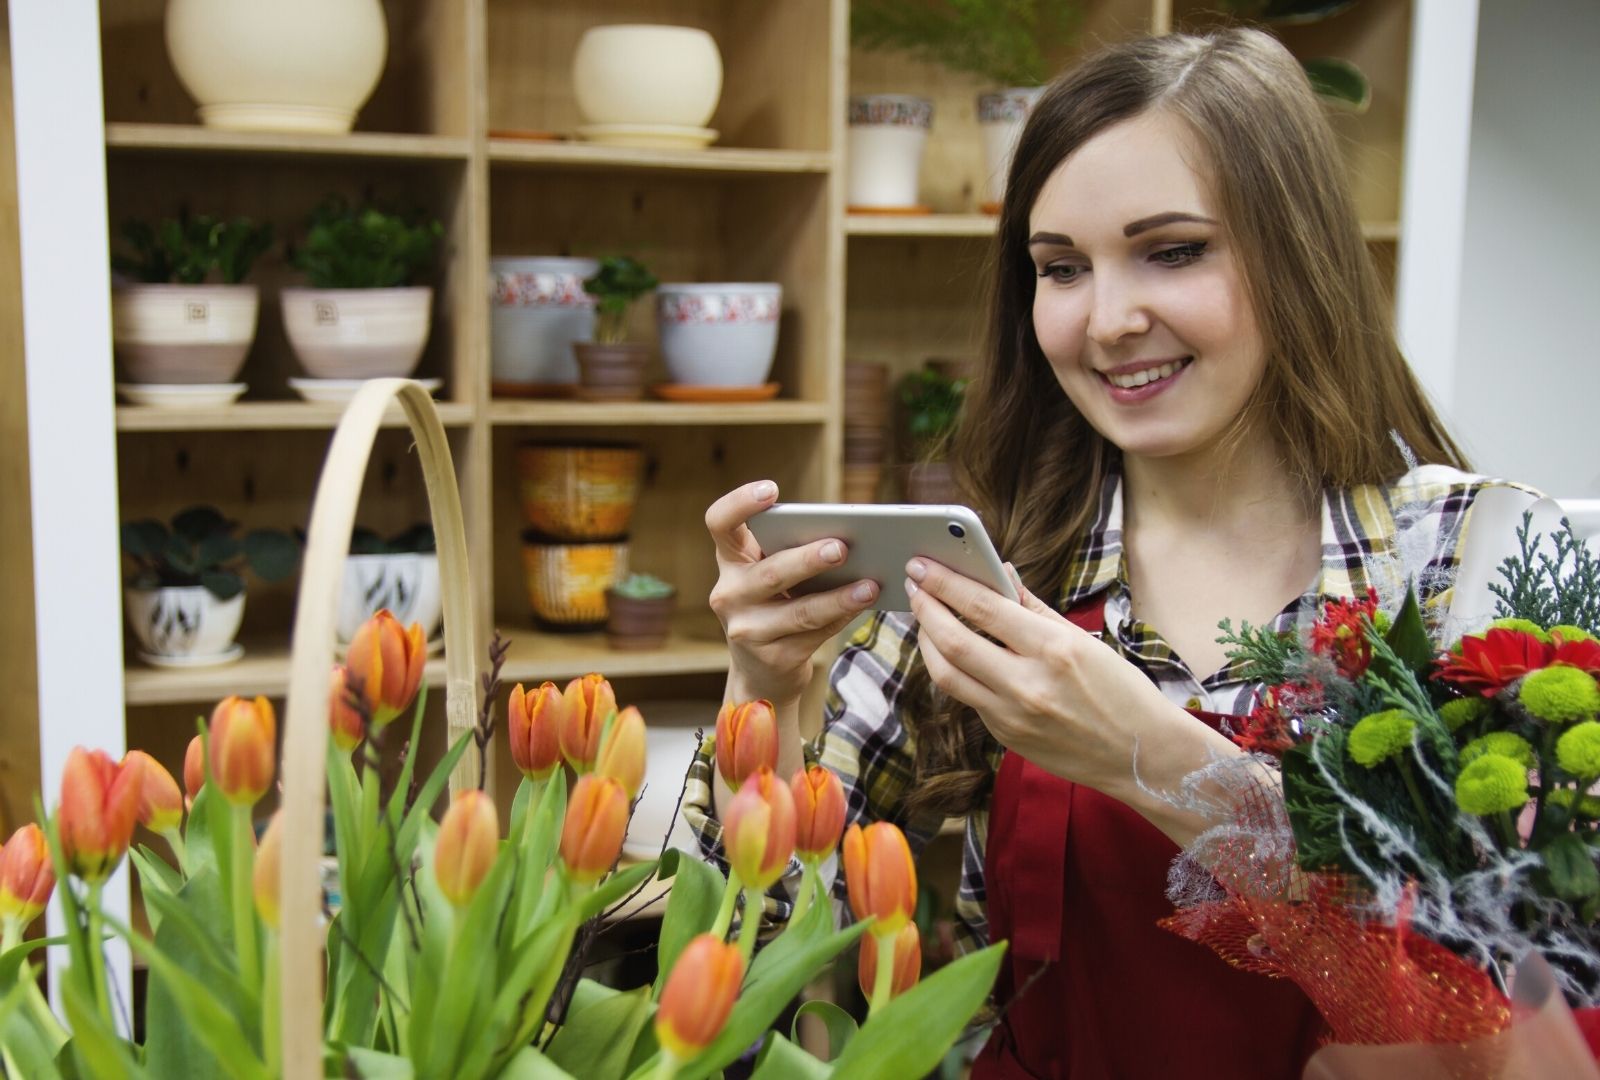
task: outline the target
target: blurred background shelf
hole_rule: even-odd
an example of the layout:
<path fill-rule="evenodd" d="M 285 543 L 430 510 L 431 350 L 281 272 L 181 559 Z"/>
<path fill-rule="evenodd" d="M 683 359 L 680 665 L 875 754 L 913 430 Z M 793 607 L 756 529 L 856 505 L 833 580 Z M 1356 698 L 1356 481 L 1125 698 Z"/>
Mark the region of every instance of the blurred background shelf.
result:
<path fill-rule="evenodd" d="M 289 401 L 279 402 L 245 402 L 225 406 L 201 409 L 174 409 L 134 405 L 119 405 L 116 410 L 116 429 L 127 432 L 164 432 L 222 430 L 276 430 L 333 429 L 344 411 L 340 406 Z M 440 401 L 436 404 L 441 420 L 447 427 L 469 424 L 476 412 L 471 404 Z M 406 424 L 403 413 L 397 405 L 386 413 L 382 424 L 387 427 L 398 427 Z"/>
<path fill-rule="evenodd" d="M 824 423 L 833 412 L 827 402 L 787 401 L 738 403 L 627 402 L 621 403 L 597 403 L 577 401 L 514 401 L 496 400 L 488 406 L 488 416 L 492 424 L 504 426 L 557 426 L 796 425 Z"/>
<path fill-rule="evenodd" d="M 343 135 L 326 135 L 223 131 L 190 124 L 111 122 L 106 125 L 106 148 L 113 152 L 170 152 L 176 154 L 262 155 L 319 156 L 400 160 L 415 159 L 467 160 L 472 150 L 467 138 L 431 135 L 354 132 Z"/>

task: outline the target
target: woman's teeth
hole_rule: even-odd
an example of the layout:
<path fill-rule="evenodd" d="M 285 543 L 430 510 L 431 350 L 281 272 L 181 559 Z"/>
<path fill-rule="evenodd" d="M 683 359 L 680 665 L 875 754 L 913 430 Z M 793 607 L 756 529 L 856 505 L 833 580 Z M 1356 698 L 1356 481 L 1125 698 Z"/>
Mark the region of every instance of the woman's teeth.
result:
<path fill-rule="evenodd" d="M 1131 389 L 1169 377 L 1188 363 L 1187 359 L 1171 362 L 1137 372 L 1126 374 L 1107 374 L 1107 379 L 1117 388 Z"/>

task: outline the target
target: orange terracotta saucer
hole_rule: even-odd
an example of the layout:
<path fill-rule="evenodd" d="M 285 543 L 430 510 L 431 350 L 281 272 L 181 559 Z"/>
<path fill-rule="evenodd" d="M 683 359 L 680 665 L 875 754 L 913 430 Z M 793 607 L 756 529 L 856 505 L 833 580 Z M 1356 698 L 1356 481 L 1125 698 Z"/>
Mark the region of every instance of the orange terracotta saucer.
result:
<path fill-rule="evenodd" d="M 682 402 L 716 402 L 721 403 L 762 401 L 774 399 L 781 388 L 781 384 L 773 382 L 760 385 L 746 386 L 708 386 L 665 383 L 651 385 L 650 390 L 653 396 L 667 401 Z"/>
<path fill-rule="evenodd" d="M 912 206 L 896 207 L 872 206 L 858 206 L 852 205 L 847 207 L 847 213 L 858 215 L 909 216 L 931 215 L 933 211 L 929 205 L 917 204 Z"/>

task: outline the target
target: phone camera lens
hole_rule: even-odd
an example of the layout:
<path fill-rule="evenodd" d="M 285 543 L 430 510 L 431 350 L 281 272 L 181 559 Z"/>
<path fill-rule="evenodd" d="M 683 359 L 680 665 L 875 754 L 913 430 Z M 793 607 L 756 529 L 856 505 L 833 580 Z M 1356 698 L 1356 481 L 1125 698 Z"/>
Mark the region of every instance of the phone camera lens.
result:
<path fill-rule="evenodd" d="M 948 526 L 949 533 L 956 539 L 962 539 L 965 535 L 965 530 L 959 523 L 951 522 Z"/>

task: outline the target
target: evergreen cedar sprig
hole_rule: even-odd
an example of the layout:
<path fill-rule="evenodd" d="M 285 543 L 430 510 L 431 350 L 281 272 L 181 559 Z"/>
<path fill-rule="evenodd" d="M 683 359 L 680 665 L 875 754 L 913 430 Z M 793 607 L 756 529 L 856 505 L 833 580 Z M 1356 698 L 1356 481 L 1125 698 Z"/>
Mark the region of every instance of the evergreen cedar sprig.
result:
<path fill-rule="evenodd" d="M 227 220 L 204 215 L 190 217 L 185 210 L 175 219 L 165 219 L 154 225 L 144 220 L 128 220 L 122 226 L 122 237 L 135 254 L 113 256 L 113 269 L 143 284 L 172 283 L 194 285 L 205 283 L 215 275 L 225 284 L 240 284 L 274 240 L 274 229 L 270 223 L 258 224 L 246 216 Z"/>
<path fill-rule="evenodd" d="M 1240 673 L 1253 682 L 1274 685 L 1288 681 L 1291 669 L 1301 651 L 1293 634 L 1280 633 L 1269 626 L 1252 627 L 1248 622 L 1241 622 L 1239 631 L 1234 631 L 1231 619 L 1225 618 L 1218 624 L 1221 634 L 1214 640 L 1220 644 L 1232 646 L 1227 653 L 1230 663 L 1240 664 Z"/>
<path fill-rule="evenodd" d="M 175 515 L 170 528 L 151 518 L 125 522 L 121 529 L 122 551 L 137 567 L 128 584 L 135 589 L 203 586 L 220 600 L 228 600 L 244 591 L 243 570 L 247 567 L 261 580 L 272 583 L 287 577 L 299 562 L 299 547 L 289 535 L 275 530 L 255 530 L 241 537 L 234 536 L 238 526 L 211 506 L 194 506 Z"/>
<path fill-rule="evenodd" d="M 1600 565 L 1587 546 L 1572 533 L 1570 526 L 1563 518 L 1562 528 L 1551 535 L 1555 556 L 1538 550 L 1542 534 L 1530 535 L 1532 514 L 1526 512 L 1517 533 L 1521 554 L 1503 561 L 1499 571 L 1508 584 L 1490 584 L 1489 589 L 1498 599 L 1496 616 L 1526 619 L 1545 627 L 1562 625 L 1588 627 L 1600 626 Z"/>
<path fill-rule="evenodd" d="M 583 282 L 585 291 L 597 300 L 596 341 L 605 344 L 620 344 L 626 339 L 625 316 L 630 305 L 659 284 L 658 279 L 639 261 L 627 256 L 608 256 L 601 259 L 598 271 Z"/>
<path fill-rule="evenodd" d="M 856 0 L 851 11 L 852 43 L 865 49 L 901 51 L 957 71 L 979 75 L 1002 87 L 1038 86 L 1046 82 L 1052 71 L 1047 57 L 1075 41 L 1082 23 L 1082 4 L 1071 0 L 946 0 L 931 4 L 923 0 Z"/>
<path fill-rule="evenodd" d="M 371 203 L 356 208 L 339 196 L 330 196 L 308 216 L 305 240 L 291 252 L 290 264 L 305 273 L 313 289 L 388 288 L 414 285 L 424 278 L 431 268 L 443 230 L 442 224 L 419 211 L 406 216 L 388 212 Z"/>

